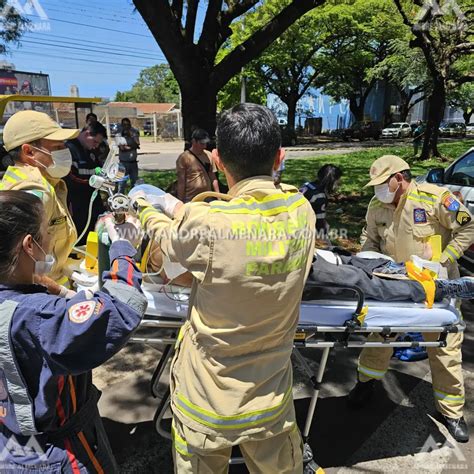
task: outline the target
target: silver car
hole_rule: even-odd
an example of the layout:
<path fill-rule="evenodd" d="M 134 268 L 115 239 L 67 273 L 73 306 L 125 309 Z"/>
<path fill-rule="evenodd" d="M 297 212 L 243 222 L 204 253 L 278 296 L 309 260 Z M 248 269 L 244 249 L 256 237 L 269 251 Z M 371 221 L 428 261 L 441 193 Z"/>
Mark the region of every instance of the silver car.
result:
<path fill-rule="evenodd" d="M 411 136 L 412 130 L 409 124 L 401 122 L 392 123 L 382 130 L 382 138 L 403 138 Z"/>
<path fill-rule="evenodd" d="M 474 146 L 455 161 L 447 168 L 436 168 L 429 171 L 427 175 L 417 178 L 417 181 L 425 181 L 445 187 L 462 199 L 465 205 L 474 216 Z M 466 251 L 460 262 L 463 267 L 470 272 L 474 272 L 474 244 Z"/>

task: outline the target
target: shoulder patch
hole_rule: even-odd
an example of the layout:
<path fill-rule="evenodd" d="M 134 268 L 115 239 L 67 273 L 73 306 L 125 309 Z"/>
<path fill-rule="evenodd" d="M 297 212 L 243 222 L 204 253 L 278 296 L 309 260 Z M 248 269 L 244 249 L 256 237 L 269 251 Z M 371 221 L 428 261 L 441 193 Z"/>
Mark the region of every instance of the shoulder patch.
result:
<path fill-rule="evenodd" d="M 68 313 L 70 321 L 78 324 L 86 322 L 94 313 L 96 305 L 96 301 L 83 301 L 85 302 L 78 303 L 74 305 L 69 309 Z"/>
<path fill-rule="evenodd" d="M 454 212 L 459 210 L 460 206 L 460 203 L 456 199 L 450 192 L 447 192 L 442 195 L 441 200 L 442 203 L 445 208 L 449 210 Z"/>
<path fill-rule="evenodd" d="M 470 223 L 468 222 L 471 222 L 471 218 L 470 214 L 466 211 L 459 210 L 456 215 L 456 220 L 460 226 Z"/>
<path fill-rule="evenodd" d="M 37 190 L 26 190 L 25 192 L 29 193 L 34 195 L 40 199 L 43 200 L 44 192 Z"/>

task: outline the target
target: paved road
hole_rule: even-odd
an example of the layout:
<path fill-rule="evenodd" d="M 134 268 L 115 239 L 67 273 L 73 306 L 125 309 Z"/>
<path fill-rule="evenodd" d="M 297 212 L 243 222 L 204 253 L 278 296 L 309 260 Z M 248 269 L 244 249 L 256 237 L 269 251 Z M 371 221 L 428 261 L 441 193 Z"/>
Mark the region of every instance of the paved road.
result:
<path fill-rule="evenodd" d="M 390 139 L 385 140 L 360 142 L 356 141 L 353 142 L 321 143 L 313 145 L 289 147 L 285 147 L 287 154 L 287 159 L 295 159 L 304 158 L 309 156 L 328 155 L 335 155 L 364 150 L 369 148 L 391 146 L 402 143 L 409 143 L 409 139 L 398 140 Z M 176 160 L 183 149 L 183 142 L 171 142 L 154 144 L 150 142 L 146 142 L 142 144 L 140 157 L 139 158 L 139 168 L 145 171 L 153 171 L 174 169 Z"/>
<path fill-rule="evenodd" d="M 474 441 L 463 445 L 456 444 L 437 420 L 432 395 L 428 362 L 405 363 L 394 360 L 386 377 L 378 387 L 373 403 L 367 408 L 360 411 L 350 411 L 346 406 L 346 396 L 354 382 L 358 350 L 336 349 L 331 352 L 324 383 L 311 431 L 311 444 L 317 460 L 329 473 L 390 472 L 413 473 L 429 470 L 433 473 L 474 472 Z M 115 379 L 109 384 L 99 386 L 103 391 L 100 408 L 115 453 L 123 473 L 146 473 L 167 474 L 173 472 L 169 441 L 163 439 L 155 433 L 152 420 L 158 401 L 149 395 L 149 384 L 155 361 L 159 355 L 159 350 L 148 346 L 129 345 L 100 371 Z M 474 417 L 472 410 L 474 402 L 474 336 L 467 331 L 463 349 L 467 404 L 466 417 L 473 433 Z M 299 425 L 303 426 L 310 391 L 301 372 L 295 369 L 295 396 Z M 469 329 L 474 323 L 474 304 L 465 304 L 463 310 Z M 311 365 L 316 369 L 320 350 L 306 350 L 304 354 Z M 247 473 L 245 467 L 231 467 L 231 474 Z"/>

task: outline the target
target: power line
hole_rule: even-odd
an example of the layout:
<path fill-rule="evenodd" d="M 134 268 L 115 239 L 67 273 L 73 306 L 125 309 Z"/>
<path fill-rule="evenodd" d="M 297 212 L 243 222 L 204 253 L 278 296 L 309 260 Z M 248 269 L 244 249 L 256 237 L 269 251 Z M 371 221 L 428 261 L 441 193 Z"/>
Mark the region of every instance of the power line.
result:
<path fill-rule="evenodd" d="M 60 48 L 70 50 L 74 50 L 90 52 L 100 54 L 106 53 L 106 54 L 124 57 L 129 57 L 141 59 L 156 60 L 160 59 L 147 56 L 137 55 L 128 54 L 124 52 L 119 52 L 109 51 L 106 49 L 102 49 L 99 51 L 96 49 L 87 48 L 65 45 L 54 44 L 38 41 L 26 40 L 22 40 L 22 43 L 27 43 L 31 44 L 47 46 L 53 48 Z"/>
<path fill-rule="evenodd" d="M 103 20 L 111 22 L 119 23 L 124 24 L 122 23 L 134 24 L 137 26 L 140 24 L 122 19 L 107 18 L 102 16 L 98 16 L 94 15 L 94 16 L 82 13 L 86 10 L 78 10 L 81 11 L 81 17 L 86 18 L 90 18 L 98 20 Z M 48 7 L 47 11 L 51 11 L 63 14 L 77 16 L 78 12 L 67 12 L 69 11 L 54 8 Z"/>
<path fill-rule="evenodd" d="M 146 68 L 150 66 L 148 65 L 130 64 L 116 63 L 104 61 L 94 60 L 86 58 L 75 58 L 63 56 L 54 55 L 50 55 L 45 53 L 41 55 L 41 56 L 74 61 L 79 61 L 91 63 L 106 64 L 125 67 L 131 67 Z M 23 51 L 18 51 L 14 54 L 32 55 L 36 57 L 39 55 L 36 53 L 31 53 Z"/>
<path fill-rule="evenodd" d="M 43 40 L 50 41 L 58 40 L 64 43 L 77 45 L 80 46 L 88 46 L 91 44 L 90 40 L 84 40 L 79 38 L 75 38 L 61 35 L 56 35 L 47 33 L 29 32 L 30 35 L 35 35 L 39 36 L 37 39 L 35 36 L 31 39 L 39 40 Z M 126 50 L 130 50 L 133 52 L 142 52 L 148 54 L 153 54 L 147 49 L 142 49 L 133 47 L 123 46 L 122 45 L 118 48 L 116 43 L 107 43 L 100 41 L 100 46 L 110 46 L 113 48 L 106 48 L 109 49 L 113 49 L 121 51 Z M 161 56 L 160 59 L 165 60 L 167 59 L 163 56 Z M 49 38 L 44 38 L 45 35 Z"/>
<path fill-rule="evenodd" d="M 73 25 L 86 27 L 96 29 L 98 29 L 102 31 L 109 31 L 118 33 L 131 35 L 140 37 L 151 38 L 149 37 L 151 36 L 142 34 L 129 32 L 127 31 L 119 30 L 103 27 L 96 26 L 92 25 L 88 25 L 83 23 L 75 22 L 53 18 L 48 18 L 48 21 L 54 21 L 67 24 L 71 24 Z M 27 16 L 31 17 L 42 18 L 37 15 L 29 15 Z"/>

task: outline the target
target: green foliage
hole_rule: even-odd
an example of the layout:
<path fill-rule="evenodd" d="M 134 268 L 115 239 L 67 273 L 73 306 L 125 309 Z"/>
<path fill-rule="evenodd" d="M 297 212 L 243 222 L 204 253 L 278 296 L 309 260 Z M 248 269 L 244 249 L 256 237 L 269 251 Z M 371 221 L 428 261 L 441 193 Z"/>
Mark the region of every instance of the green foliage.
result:
<path fill-rule="evenodd" d="M 117 92 L 115 100 L 120 101 L 144 103 L 146 102 L 155 103 L 179 103 L 179 87 L 170 68 L 167 64 L 160 64 L 142 70 L 138 79 L 130 91 L 121 92 Z"/>
<path fill-rule="evenodd" d="M 29 22 L 26 18 L 23 18 L 15 8 L 11 4 L 8 0 L 0 0 L 0 54 L 5 52 L 7 49 L 7 43 L 13 42 L 17 42 L 25 30 Z"/>
<path fill-rule="evenodd" d="M 474 83 L 466 83 L 457 87 L 451 91 L 448 96 L 448 103 L 453 107 L 461 109 L 464 113 L 469 114 L 474 112 Z"/>
<path fill-rule="evenodd" d="M 370 78 L 374 77 L 378 79 L 387 79 L 398 88 L 406 89 L 407 88 L 419 88 L 425 91 L 431 86 L 427 72 L 426 61 L 422 53 L 419 49 L 414 49 L 409 47 L 409 42 L 407 38 L 402 39 L 396 39 L 390 42 L 388 46 L 388 55 L 378 64 L 368 71 L 367 77 Z"/>
<path fill-rule="evenodd" d="M 363 187 L 369 181 L 369 170 L 372 163 L 376 159 L 385 154 L 395 154 L 409 162 L 415 176 L 423 175 L 432 168 L 447 165 L 436 160 L 417 161 L 413 162 L 413 149 L 411 145 L 402 144 L 394 147 L 372 148 L 363 151 L 347 153 L 338 155 L 331 154 L 305 158 L 287 160 L 282 182 L 299 187 L 308 180 L 314 179 L 317 171 L 323 164 L 331 163 L 342 168 L 344 174 L 338 195 L 330 203 L 328 209 L 328 219 L 332 227 L 336 229 L 347 228 L 350 241 L 343 244 L 352 247 L 357 244 L 364 222 L 365 216 L 369 202 L 373 194 L 373 189 Z M 449 162 L 457 158 L 468 149 L 474 146 L 474 140 L 460 140 L 440 144 L 440 149 Z M 147 183 L 156 185 L 164 189 L 176 179 L 175 171 L 146 172 L 142 176 Z M 337 208 L 341 210 L 336 213 Z"/>
<path fill-rule="evenodd" d="M 351 100 L 351 106 L 365 99 L 375 83 L 375 78 L 370 76 L 370 71 L 387 57 L 389 44 L 393 41 L 405 37 L 407 32 L 391 0 L 353 0 L 344 2 L 332 2 L 322 9 L 322 14 L 318 16 L 320 29 L 327 32 L 329 39 L 316 59 L 316 67 L 320 72 L 318 79 L 324 91 L 338 101 L 344 98 Z"/>
<path fill-rule="evenodd" d="M 241 75 L 238 76 L 234 76 L 218 94 L 218 111 L 222 111 L 228 109 L 241 102 Z M 246 100 L 253 103 L 265 105 L 267 93 L 263 85 L 255 71 L 251 66 L 245 68 L 244 73 L 246 80 Z"/>

